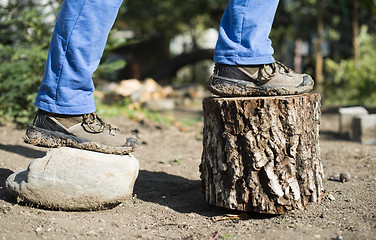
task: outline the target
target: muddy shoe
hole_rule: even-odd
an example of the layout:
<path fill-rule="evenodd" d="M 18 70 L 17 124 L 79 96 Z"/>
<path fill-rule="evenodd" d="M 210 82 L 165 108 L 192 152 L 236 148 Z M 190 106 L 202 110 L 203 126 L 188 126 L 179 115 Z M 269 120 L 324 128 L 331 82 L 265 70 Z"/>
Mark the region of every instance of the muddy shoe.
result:
<path fill-rule="evenodd" d="M 137 145 L 137 138 L 131 134 L 126 134 L 106 123 L 95 113 L 74 116 L 49 113 L 38 109 L 38 111 L 32 125 L 28 127 L 24 141 L 34 145 L 49 147 L 56 147 L 65 146 L 111 154 L 126 154 L 133 151 Z"/>
<path fill-rule="evenodd" d="M 209 80 L 208 89 L 214 94 L 221 96 L 251 96 L 284 95 L 290 95 L 306 93 L 312 90 L 314 83 L 313 79 L 307 74 L 298 74 L 294 72 L 281 63 L 277 61 L 270 64 L 251 66 L 235 66 L 220 64 L 215 64 L 214 73 Z"/>

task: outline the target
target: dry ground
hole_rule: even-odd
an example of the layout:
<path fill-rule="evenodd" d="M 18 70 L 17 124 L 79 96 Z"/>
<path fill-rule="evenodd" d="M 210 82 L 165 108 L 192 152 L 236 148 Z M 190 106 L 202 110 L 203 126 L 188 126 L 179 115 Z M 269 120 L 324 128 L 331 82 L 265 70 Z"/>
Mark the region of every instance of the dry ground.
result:
<path fill-rule="evenodd" d="M 87 212 L 75 212 L 55 211 L 31 207 L 23 204 L 18 204 L 14 198 L 8 195 L 4 187 L 5 180 L 13 172 L 25 169 L 31 160 L 44 156 L 46 149 L 31 146 L 23 143 L 22 138 L 25 130 L 19 130 L 11 125 L 0 127 L 0 239 L 211 239 L 275 239 L 376 239 L 376 202 L 374 193 L 376 172 L 376 146 L 368 146 L 357 143 L 339 139 L 336 134 L 338 127 L 338 115 L 325 113 L 322 117 L 321 134 L 321 153 L 325 174 L 326 199 L 320 204 L 309 204 L 305 210 L 278 216 L 271 216 L 249 213 L 249 220 L 235 220 L 213 221 L 213 217 L 235 212 L 207 205 L 201 192 L 198 169 L 202 149 L 201 134 L 202 124 L 181 132 L 175 127 L 160 126 L 151 123 L 145 124 L 134 122 L 122 116 L 108 120 L 121 128 L 133 129 L 137 131 L 141 143 L 134 155 L 139 159 L 141 168 L 138 179 L 135 185 L 133 198 L 110 210 Z M 352 174 L 352 180 L 344 183 L 328 180 L 329 177 L 346 171 Z M 329 194 L 336 199 L 328 200 Z"/>

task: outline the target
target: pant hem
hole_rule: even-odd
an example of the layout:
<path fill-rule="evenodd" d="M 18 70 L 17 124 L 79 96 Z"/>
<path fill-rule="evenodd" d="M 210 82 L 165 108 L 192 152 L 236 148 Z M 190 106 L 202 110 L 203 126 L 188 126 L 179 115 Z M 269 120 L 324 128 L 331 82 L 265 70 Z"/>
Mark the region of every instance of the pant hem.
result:
<path fill-rule="evenodd" d="M 34 105 L 40 109 L 48 112 L 60 114 L 73 115 L 77 115 L 88 114 L 96 111 L 95 105 L 83 105 L 71 107 L 64 106 L 60 106 L 55 104 L 47 103 L 40 101 L 35 101 Z"/>
<path fill-rule="evenodd" d="M 250 65 L 267 64 L 272 63 L 275 61 L 273 57 L 272 56 L 262 57 L 240 57 L 234 56 L 230 57 L 225 57 L 215 56 L 214 58 L 214 62 L 217 63 L 225 64 L 230 65 Z"/>

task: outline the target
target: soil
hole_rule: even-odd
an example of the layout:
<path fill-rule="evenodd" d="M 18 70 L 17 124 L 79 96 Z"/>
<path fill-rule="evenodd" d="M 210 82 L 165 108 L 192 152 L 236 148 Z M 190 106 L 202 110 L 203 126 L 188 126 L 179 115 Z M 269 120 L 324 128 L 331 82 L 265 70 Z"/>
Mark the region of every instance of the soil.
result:
<path fill-rule="evenodd" d="M 338 114 L 323 113 L 320 136 L 321 154 L 325 175 L 324 186 L 326 191 L 324 200 L 320 203 L 311 203 L 302 211 L 295 211 L 282 215 L 265 215 L 254 213 L 241 214 L 247 220 L 232 219 L 217 220 L 227 214 L 239 214 L 241 213 L 208 205 L 201 190 L 199 167 L 202 149 L 202 122 L 188 127 L 164 126 L 144 121 L 137 122 L 121 116 L 107 120 L 114 125 L 137 133 L 140 144 L 134 155 L 140 161 L 140 172 L 134 188 L 134 194 L 131 199 L 109 210 L 80 212 L 55 211 L 35 207 L 19 202 L 5 191 L 5 179 L 15 171 L 24 170 L 33 159 L 43 157 L 48 149 L 28 145 L 23 142 L 24 129 L 18 129 L 11 124 L 0 127 L 0 239 L 218 239 L 376 239 L 376 202 L 374 192 L 376 188 L 376 146 L 365 145 L 347 140 L 338 137 Z M 350 181 L 342 182 L 335 180 L 342 172 L 348 172 L 352 175 Z M 199 110 L 191 109 L 190 113 L 200 114 Z"/>

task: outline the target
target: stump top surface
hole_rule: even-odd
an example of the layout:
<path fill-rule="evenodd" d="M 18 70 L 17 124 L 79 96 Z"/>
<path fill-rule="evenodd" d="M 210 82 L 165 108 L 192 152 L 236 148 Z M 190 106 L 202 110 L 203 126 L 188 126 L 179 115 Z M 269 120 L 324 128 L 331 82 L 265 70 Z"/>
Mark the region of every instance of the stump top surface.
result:
<path fill-rule="evenodd" d="M 320 96 L 320 94 L 318 93 L 306 93 L 304 94 L 296 95 L 292 95 L 274 96 L 263 96 L 245 97 L 227 97 L 211 96 L 204 99 L 206 99 L 215 100 L 213 101 L 222 100 L 231 101 L 231 100 L 235 101 L 244 100 L 258 100 L 263 99 L 267 100 L 274 99 L 282 99 L 299 98 L 303 97 Z"/>

